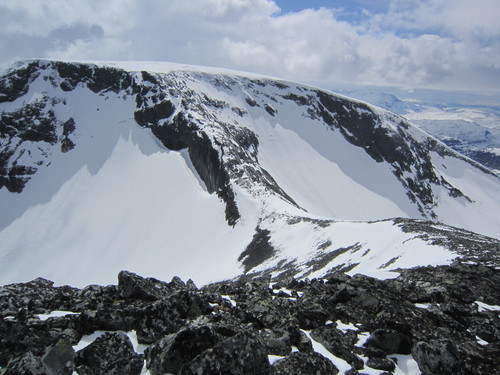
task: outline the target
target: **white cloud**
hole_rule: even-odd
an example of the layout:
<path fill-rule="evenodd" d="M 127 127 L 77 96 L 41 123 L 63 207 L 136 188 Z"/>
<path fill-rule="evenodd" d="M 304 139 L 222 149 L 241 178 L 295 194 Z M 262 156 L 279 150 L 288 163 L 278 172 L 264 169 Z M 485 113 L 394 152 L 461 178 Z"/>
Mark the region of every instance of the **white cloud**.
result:
<path fill-rule="evenodd" d="M 37 57 L 79 59 L 148 60 L 162 60 L 204 65 L 212 65 L 254 71 L 301 81 L 367 83 L 441 87 L 496 88 L 500 86 L 500 25 L 494 17 L 500 13 L 500 3 L 496 0 L 391 0 L 387 13 L 368 15 L 368 21 L 360 25 L 340 21 L 334 10 L 322 9 L 282 14 L 272 0 L 107 0 L 88 0 L 76 3 L 65 0 L 0 0 L 0 37 L 5 42 L 0 45 L 0 55 L 6 60 Z"/>
<path fill-rule="evenodd" d="M 498 37 L 500 33 L 500 25 L 498 21 L 498 14 L 500 14 L 500 3 L 496 0 L 423 0 L 419 1 L 409 0 L 391 0 L 388 13 L 381 18 L 394 28 L 404 28 L 410 30 L 417 30 L 427 29 L 440 30 L 449 33 L 449 35 L 464 39 L 479 37 Z"/>

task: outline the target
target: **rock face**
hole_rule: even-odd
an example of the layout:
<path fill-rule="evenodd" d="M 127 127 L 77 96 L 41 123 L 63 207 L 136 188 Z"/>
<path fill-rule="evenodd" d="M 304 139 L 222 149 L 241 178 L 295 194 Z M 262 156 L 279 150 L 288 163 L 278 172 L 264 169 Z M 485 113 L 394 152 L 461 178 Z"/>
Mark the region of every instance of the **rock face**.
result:
<path fill-rule="evenodd" d="M 497 374 L 500 365 L 499 268 L 458 262 L 450 266 L 425 267 L 403 270 L 397 279 L 379 280 L 360 275 L 351 277 L 341 273 L 333 273 L 321 279 L 305 280 L 287 279 L 275 283 L 268 277 L 221 282 L 197 289 L 192 282 L 185 283 L 176 277 L 169 283 L 124 271 L 120 272 L 118 286 L 91 286 L 81 289 L 54 286 L 50 281 L 38 279 L 28 283 L 7 285 L 0 288 L 0 374 L 139 374 L 146 368 L 152 374 L 334 374 L 338 373 L 361 374 L 368 370 L 388 374 L 401 369 L 395 356 L 415 361 L 423 374 Z M 90 344 L 76 346 L 83 339 Z M 324 347 L 321 354 L 314 350 Z"/>

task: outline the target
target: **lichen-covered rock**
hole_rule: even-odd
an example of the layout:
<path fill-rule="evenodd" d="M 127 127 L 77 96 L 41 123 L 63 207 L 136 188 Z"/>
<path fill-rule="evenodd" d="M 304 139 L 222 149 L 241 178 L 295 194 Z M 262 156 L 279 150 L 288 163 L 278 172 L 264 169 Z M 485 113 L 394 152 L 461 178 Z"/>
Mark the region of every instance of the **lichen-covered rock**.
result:
<path fill-rule="evenodd" d="M 220 342 L 212 348 L 201 353 L 190 362 L 182 367 L 179 373 L 181 375 L 212 374 L 245 375 L 253 374 L 266 375 L 270 374 L 271 368 L 268 359 L 266 348 L 261 339 L 250 331 L 244 331 L 235 335 Z"/>
<path fill-rule="evenodd" d="M 46 349 L 51 346 L 55 338 L 56 333 L 47 329 L 31 328 L 26 325 L 27 322 L 22 323 L 18 321 L 6 321 L 4 326 L 0 328 L 0 366 L 5 367 L 13 357 L 15 358 L 24 353 L 29 352 L 39 358 L 44 354 Z"/>
<path fill-rule="evenodd" d="M 376 329 L 370 336 L 366 341 L 365 346 L 371 346 L 383 350 L 387 354 L 410 354 L 412 349 L 412 339 L 406 335 L 392 329 Z"/>
<path fill-rule="evenodd" d="M 76 354 L 70 343 L 69 339 L 60 339 L 56 344 L 48 348 L 46 352 L 42 358 L 42 362 L 46 371 L 46 375 L 69 375 L 73 373 L 74 366 L 74 362 Z"/>
<path fill-rule="evenodd" d="M 357 334 L 351 330 L 344 332 L 336 328 L 335 324 L 328 324 L 328 325 L 315 329 L 311 333 L 311 337 L 316 341 L 322 344 L 330 352 L 334 355 L 347 361 L 353 368 L 358 369 L 363 368 L 363 362 L 354 352 L 354 347 L 357 341 Z"/>
<path fill-rule="evenodd" d="M 302 308 L 298 310 L 296 314 L 299 326 L 303 329 L 308 330 L 324 326 L 328 318 L 327 312 L 322 308 L 318 306 L 313 305 L 306 308 Z"/>
<path fill-rule="evenodd" d="M 412 356 L 418 364 L 420 370 L 426 375 L 443 375 L 465 373 L 460 370 L 460 359 L 455 345 L 452 341 L 446 340 L 437 341 L 433 340 L 428 342 L 420 342 L 416 344 L 412 351 Z"/>
<path fill-rule="evenodd" d="M 121 271 L 118 275 L 118 291 L 121 297 L 126 298 L 133 298 L 151 300 L 157 300 L 163 297 L 171 291 L 167 283 L 158 280 L 153 278 L 143 278 L 134 273 L 127 271 Z"/>
<path fill-rule="evenodd" d="M 215 345 L 219 338 L 211 327 L 200 327 L 186 328 L 176 333 L 167 336 L 148 347 L 145 353 L 147 367 L 152 375 L 159 375 L 167 373 L 178 373 L 182 367 L 192 361 L 196 356 Z"/>
<path fill-rule="evenodd" d="M 130 276 L 134 284 L 144 291 L 152 285 L 160 285 L 154 300 L 142 293 L 122 293 L 125 289 L 115 286 L 89 286 L 80 290 L 68 287 L 55 287 L 52 282 L 43 279 L 0 287 L 0 365 L 5 373 L 15 374 L 62 373 L 71 369 L 71 345 L 76 345 L 82 336 L 103 330 L 115 332 L 100 337 L 76 355 L 74 370 L 80 375 L 108 373 L 139 374 L 145 358 L 135 353 L 127 337 L 115 331 L 134 331 L 140 344 L 150 345 L 146 353 L 150 374 L 176 373 L 181 374 L 266 374 L 273 370 L 279 374 L 306 374 L 310 371 L 331 371 L 329 360 L 314 353 L 313 344 L 321 344 L 334 355 L 350 364 L 349 374 L 369 372 L 369 367 L 382 371 L 391 371 L 396 364 L 389 353 L 411 353 L 424 374 L 495 374 L 500 365 L 500 320 L 495 307 L 500 299 L 500 270 L 480 265 L 454 263 L 450 266 L 424 267 L 401 271 L 401 276 L 395 279 L 379 280 L 360 275 L 350 276 L 336 272 L 321 280 L 283 280 L 270 288 L 269 277 L 221 282 L 200 289 L 175 277 L 170 283 Z M 38 316 L 56 310 L 75 312 L 65 316 L 54 315 L 45 320 Z M 269 368 L 268 355 L 286 356 Z M 312 323 L 305 325 L 298 311 L 306 311 Z M 320 311 L 315 318 L 309 311 Z M 311 332 L 302 330 L 313 325 Z"/>
<path fill-rule="evenodd" d="M 293 352 L 284 359 L 277 361 L 273 364 L 273 375 L 334 375 L 338 373 L 338 370 L 332 362 L 317 352 L 306 353 L 302 352 Z"/>
<path fill-rule="evenodd" d="M 395 370 L 396 366 L 394 362 L 389 359 L 385 358 L 380 358 L 374 357 L 376 358 L 369 358 L 367 361 L 366 365 L 371 368 L 385 371 L 389 371 L 391 372 Z"/>
<path fill-rule="evenodd" d="M 186 325 L 186 320 L 193 319 L 205 314 L 208 314 L 213 311 L 208 302 L 196 292 L 185 289 L 171 293 L 163 299 L 145 307 L 142 311 L 141 316 L 138 320 L 136 328 L 140 343 L 152 343 L 160 339 L 165 335 L 176 332 Z"/>
<path fill-rule="evenodd" d="M 42 363 L 40 358 L 36 356 L 31 352 L 28 352 L 11 359 L 7 365 L 2 375 L 23 375 L 27 374 L 34 375 L 46 375 L 45 369 Z"/>
<path fill-rule="evenodd" d="M 129 338 L 124 333 L 106 333 L 98 338 L 86 347 L 77 352 L 77 356 L 75 362 L 76 370 L 79 375 L 97 375 L 101 374 L 118 375 L 139 375 L 142 369 L 144 360 L 142 355 L 135 353 Z"/>
<path fill-rule="evenodd" d="M 263 329 L 261 332 L 262 339 L 264 340 L 268 354 L 280 356 L 285 356 L 291 352 L 291 338 L 290 332 L 282 330 Z"/>

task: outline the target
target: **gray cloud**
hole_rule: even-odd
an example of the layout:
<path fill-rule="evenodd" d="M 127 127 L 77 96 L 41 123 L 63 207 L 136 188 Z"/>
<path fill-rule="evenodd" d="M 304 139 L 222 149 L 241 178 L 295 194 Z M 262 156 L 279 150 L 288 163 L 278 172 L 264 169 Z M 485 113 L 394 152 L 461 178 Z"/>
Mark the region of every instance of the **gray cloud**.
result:
<path fill-rule="evenodd" d="M 500 87 L 500 28 L 493 15 L 500 14 L 500 3 L 496 0 L 387 0 L 379 13 L 365 14 L 364 23 L 356 24 L 340 20 L 338 11 L 322 9 L 283 14 L 272 0 L 140 0 L 89 0 L 77 3 L 64 0 L 0 0 L 0 51 L 5 63 L 17 59 L 34 57 L 111 60 L 158 60 L 217 66 L 253 71 L 300 81 L 345 82 L 444 88 L 493 89 Z"/>
<path fill-rule="evenodd" d="M 94 41 L 99 39 L 104 36 L 104 31 L 102 27 L 98 25 L 86 25 L 81 23 L 77 23 L 72 25 L 65 25 L 50 31 L 49 36 L 48 36 L 54 45 L 58 45 L 63 48 L 67 47 L 73 43 L 78 40 Z"/>

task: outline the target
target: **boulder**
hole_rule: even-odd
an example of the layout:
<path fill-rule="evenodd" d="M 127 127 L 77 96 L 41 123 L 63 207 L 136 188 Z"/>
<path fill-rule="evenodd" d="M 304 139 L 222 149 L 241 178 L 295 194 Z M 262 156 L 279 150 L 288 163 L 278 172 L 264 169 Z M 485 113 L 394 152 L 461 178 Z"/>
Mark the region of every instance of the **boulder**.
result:
<path fill-rule="evenodd" d="M 166 294 L 170 292 L 169 286 L 165 283 L 153 278 L 143 278 L 134 273 L 127 271 L 121 271 L 118 275 L 118 293 L 124 298 L 133 298 L 149 300 L 156 300 L 166 296 Z"/>
<path fill-rule="evenodd" d="M 335 324 L 328 324 L 328 325 L 315 329 L 311 331 L 311 337 L 316 341 L 320 343 L 330 352 L 337 357 L 344 359 L 356 369 L 361 369 L 364 365 L 363 361 L 354 353 L 354 347 L 357 341 L 357 334 L 351 330 L 344 332 L 336 328 Z"/>
<path fill-rule="evenodd" d="M 327 312 L 322 308 L 318 306 L 309 306 L 311 307 L 301 309 L 297 311 L 297 318 L 300 328 L 307 330 L 309 330 L 323 326 L 324 326 L 328 318 Z"/>
<path fill-rule="evenodd" d="M 392 329 L 378 329 L 371 333 L 364 346 L 370 347 L 374 347 L 383 350 L 387 354 L 410 354 L 412 349 L 412 339 L 408 336 L 397 331 Z"/>
<path fill-rule="evenodd" d="M 191 361 L 198 355 L 208 349 L 214 347 L 218 340 L 217 336 L 212 328 L 207 326 L 201 327 L 188 327 L 176 333 L 168 335 L 154 344 L 150 345 L 145 352 L 147 367 L 152 375 L 159 375 L 167 373 L 178 373 L 180 369 Z"/>
<path fill-rule="evenodd" d="M 290 327 L 289 329 L 290 339 L 290 343 L 298 349 L 303 352 L 312 352 L 313 348 L 312 343 L 308 336 L 301 330 L 296 327 Z"/>
<path fill-rule="evenodd" d="M 255 334 L 251 331 L 244 331 L 235 335 L 220 342 L 212 348 L 203 352 L 196 357 L 189 363 L 183 366 L 178 375 L 218 374 L 244 375 L 253 374 L 266 375 L 271 374 L 271 367 L 269 363 L 266 348 L 262 340 Z"/>
<path fill-rule="evenodd" d="M 267 349 L 267 353 L 271 355 L 284 356 L 288 355 L 291 351 L 291 339 L 289 331 L 280 330 L 264 329 L 260 331 L 263 339 Z"/>
<path fill-rule="evenodd" d="M 131 341 L 124 333 L 115 333 L 106 333 L 78 352 L 75 361 L 76 367 L 76 372 L 80 375 L 97 375 L 101 374 L 116 375 L 140 375 L 144 361 L 143 355 L 135 354 Z"/>
<path fill-rule="evenodd" d="M 7 365 L 2 375 L 22 375 L 26 374 L 35 375 L 46 375 L 45 369 L 40 358 L 36 356 L 31 352 L 27 352 L 19 356 L 12 358 Z"/>
<path fill-rule="evenodd" d="M 98 331 L 136 331 L 139 343 L 151 345 L 146 352 L 151 374 L 222 374 L 245 373 L 266 374 L 275 370 L 279 373 L 308 373 L 309 365 L 317 368 L 318 373 L 331 370 L 326 359 L 313 353 L 312 341 L 302 328 L 313 327 L 309 335 L 336 356 L 348 362 L 352 367 L 347 373 L 354 375 L 369 370 L 366 366 L 389 373 L 395 364 L 388 353 L 413 354 L 423 374 L 496 374 L 500 365 L 500 354 L 498 312 L 486 305 L 497 305 L 500 298 L 500 272 L 497 268 L 468 264 L 455 264 L 448 266 L 415 268 L 410 270 L 400 270 L 401 276 L 395 279 L 379 280 L 360 275 L 350 276 L 337 272 L 329 275 L 326 280 L 297 280 L 289 278 L 269 288 L 269 277 L 256 278 L 247 274 L 245 280 L 228 280 L 199 288 L 174 277 L 170 283 L 122 272 L 120 286 L 89 286 L 80 290 L 66 286 L 56 288 L 51 281 L 43 279 L 0 287 L 0 374 L 66 374 L 72 369 L 72 345 L 78 344 L 82 336 Z M 144 363 L 144 356 L 135 353 L 125 334 L 109 333 L 79 352 L 74 359 L 74 373 L 81 375 L 108 374 L 139 374 Z M 44 320 L 37 316 L 58 310 L 80 313 Z M 267 358 L 269 354 L 287 357 L 270 368 Z M 337 323 L 326 323 L 325 319 L 350 323 L 350 329 L 341 329 Z M 363 347 L 356 345 L 362 337 L 361 332 L 372 332 Z M 290 292 L 275 292 L 285 286 Z M 365 368 L 361 355 L 368 359 Z M 476 336 L 486 341 L 479 344 Z"/>
<path fill-rule="evenodd" d="M 388 371 L 391 372 L 395 370 L 396 366 L 394 362 L 389 359 L 385 358 L 380 358 L 374 357 L 376 358 L 369 358 L 367 361 L 366 365 L 371 368 L 384 371 Z"/>
<path fill-rule="evenodd" d="M 412 355 L 424 375 L 453 375 L 465 373 L 460 370 L 460 359 L 455 344 L 449 340 L 432 340 L 428 342 L 418 342 L 414 347 L 412 351 Z"/>
<path fill-rule="evenodd" d="M 46 375 L 72 375 L 74 367 L 74 362 L 76 354 L 68 339 L 60 339 L 56 344 L 48 348 L 46 352 L 42 358 L 42 362 L 46 371 Z"/>
<path fill-rule="evenodd" d="M 332 362 L 317 352 L 306 353 L 302 352 L 293 352 L 284 359 L 276 361 L 273 365 L 273 375 L 333 375 L 338 374 L 338 370 Z"/>
<path fill-rule="evenodd" d="M 185 289 L 171 293 L 167 297 L 152 304 L 144 308 L 138 321 L 136 326 L 139 342 L 149 344 L 159 340 L 166 335 L 176 332 L 185 327 L 187 320 L 194 319 L 202 315 L 211 313 L 212 309 L 208 302 L 196 292 Z"/>

